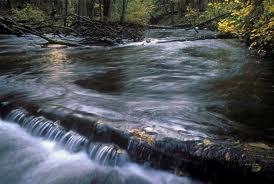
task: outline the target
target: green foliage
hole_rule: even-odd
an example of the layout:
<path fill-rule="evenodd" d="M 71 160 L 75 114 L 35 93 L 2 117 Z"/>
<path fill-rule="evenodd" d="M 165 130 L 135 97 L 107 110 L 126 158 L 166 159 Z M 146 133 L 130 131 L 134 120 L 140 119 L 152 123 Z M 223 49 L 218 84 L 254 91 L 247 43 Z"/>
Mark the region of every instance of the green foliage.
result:
<path fill-rule="evenodd" d="M 29 4 L 24 7 L 24 8 L 20 10 L 16 9 L 13 9 L 12 12 L 13 17 L 17 19 L 18 20 L 29 20 L 34 22 L 38 22 L 45 19 L 46 16 L 44 12 L 37 7 L 33 6 Z"/>
<path fill-rule="evenodd" d="M 150 17 L 150 14 L 153 10 L 155 6 L 154 5 L 154 1 L 152 0 L 129 0 L 128 4 L 127 15 L 127 21 L 132 22 L 143 24 L 146 24 L 148 21 Z"/>
<path fill-rule="evenodd" d="M 199 11 L 190 7 L 187 8 L 187 11 L 184 18 L 186 20 L 183 20 L 185 23 L 196 24 L 209 20 L 220 15 L 222 15 L 230 12 L 238 8 L 239 6 L 239 1 L 235 0 L 226 0 L 223 2 L 208 3 L 207 10 L 202 12 Z"/>
<path fill-rule="evenodd" d="M 259 54 L 264 55 L 272 53 L 273 39 L 273 32 L 274 18 L 273 20 L 274 7 L 271 2 L 271 0 L 263 0 L 261 4 L 256 4 L 256 5 L 252 2 L 248 2 L 236 1 L 234 0 L 233 3 L 238 5 L 236 9 L 230 9 L 231 16 L 218 22 L 218 29 L 221 31 L 245 36 L 248 40 L 250 47 L 257 50 Z"/>
<path fill-rule="evenodd" d="M 199 20 L 205 20 L 207 16 L 202 14 L 197 10 L 193 9 L 189 7 L 187 9 L 187 14 L 186 12 L 184 19 L 186 20 L 183 20 L 185 23 L 196 24 L 199 22 L 201 21 Z"/>
<path fill-rule="evenodd" d="M 257 0 L 249 1 L 230 0 L 226 0 L 223 2 L 209 3 L 206 12 L 199 12 L 196 10 L 189 8 L 185 16 L 184 22 L 187 23 L 196 24 L 210 19 L 222 14 L 231 13 L 231 15 L 225 18 L 214 23 L 213 27 L 217 29 L 222 32 L 233 34 L 246 37 L 250 46 L 250 48 L 255 49 L 262 55 L 268 54 L 272 52 L 273 40 L 273 32 L 274 20 L 273 15 L 274 11 L 274 7 L 271 2 L 271 0 L 262 0 L 262 4 L 254 4 L 254 1 L 261 2 Z"/>
<path fill-rule="evenodd" d="M 220 4 L 228 4 L 227 12 L 231 13 L 232 14 L 228 17 L 222 20 L 217 23 L 217 27 L 220 31 L 228 33 L 238 34 L 239 35 L 243 35 L 244 33 L 243 26 L 245 19 L 245 17 L 249 14 L 251 7 L 251 5 L 250 4 L 246 4 L 240 1 L 236 0 L 230 0 Z"/>
<path fill-rule="evenodd" d="M 253 6 L 253 11 L 251 11 L 248 18 L 250 23 L 246 23 L 244 27 L 248 34 L 251 43 L 250 47 L 253 48 L 257 49 L 260 54 L 264 55 L 265 54 L 269 54 L 266 52 L 272 52 L 268 49 L 272 49 L 273 45 L 273 34 L 274 20 L 273 15 L 274 11 L 274 7 L 271 3 L 271 1 L 264 0 L 262 6 L 261 4 L 262 11 L 258 14 L 255 10 Z"/>

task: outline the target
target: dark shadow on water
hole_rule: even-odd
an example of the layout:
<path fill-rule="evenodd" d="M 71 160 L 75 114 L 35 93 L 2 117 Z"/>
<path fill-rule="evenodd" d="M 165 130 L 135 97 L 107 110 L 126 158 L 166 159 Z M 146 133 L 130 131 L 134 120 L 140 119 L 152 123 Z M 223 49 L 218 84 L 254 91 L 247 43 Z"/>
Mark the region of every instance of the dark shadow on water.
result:
<path fill-rule="evenodd" d="M 116 94 L 120 94 L 123 92 L 124 86 L 123 81 L 125 77 L 125 76 L 122 70 L 120 69 L 116 69 L 118 70 L 111 70 L 105 73 L 102 73 L 95 76 L 89 76 L 88 78 L 82 79 L 75 81 L 75 84 L 79 85 L 81 87 L 86 89 L 90 89 L 98 91 L 98 92 Z"/>
<path fill-rule="evenodd" d="M 274 78 L 273 73 L 274 69 L 274 65 L 266 60 L 264 63 L 257 64 L 253 63 L 249 63 L 245 65 L 242 69 L 242 74 L 223 80 L 215 81 L 215 83 L 211 85 L 210 91 L 225 101 L 224 105 L 221 107 L 213 106 L 208 109 L 216 112 L 223 114 L 227 117 L 232 120 L 248 126 L 256 131 L 256 135 L 252 135 L 254 136 L 266 139 L 272 141 L 274 140 L 274 135 L 273 137 L 274 129 L 274 118 L 273 114 L 274 110 Z"/>

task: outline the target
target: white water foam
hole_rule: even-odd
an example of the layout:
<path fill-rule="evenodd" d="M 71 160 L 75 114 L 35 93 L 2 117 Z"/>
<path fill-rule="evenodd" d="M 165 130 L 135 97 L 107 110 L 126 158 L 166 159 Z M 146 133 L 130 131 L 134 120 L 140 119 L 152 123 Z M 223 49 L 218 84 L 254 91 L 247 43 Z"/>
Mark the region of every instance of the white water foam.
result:
<path fill-rule="evenodd" d="M 14 124 L 0 120 L 0 183 L 3 184 L 96 184 L 130 184 L 170 184 L 181 184 L 195 183 L 191 179 L 184 177 L 179 177 L 163 172 L 161 172 L 146 168 L 130 163 L 121 167 L 112 167 L 100 165 L 89 159 L 87 155 L 82 152 L 75 153 L 71 153 L 63 149 L 55 143 L 49 140 L 45 141 L 40 138 L 36 138 L 30 135 L 16 124 Z"/>

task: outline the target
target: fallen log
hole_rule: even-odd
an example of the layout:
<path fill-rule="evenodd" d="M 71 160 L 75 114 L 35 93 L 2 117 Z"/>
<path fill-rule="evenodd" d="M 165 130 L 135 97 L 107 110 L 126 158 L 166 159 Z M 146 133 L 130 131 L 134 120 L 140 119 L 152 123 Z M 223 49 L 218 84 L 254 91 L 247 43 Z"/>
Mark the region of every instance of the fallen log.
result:
<path fill-rule="evenodd" d="M 226 13 L 221 15 L 220 15 L 213 18 L 197 24 L 192 26 L 192 27 L 185 29 L 187 30 L 196 29 L 198 27 L 199 28 L 208 24 L 212 22 L 220 19 L 225 18 L 231 15 L 231 13 Z"/>
<path fill-rule="evenodd" d="M 50 44 L 55 44 L 71 46 L 79 46 L 79 44 L 76 44 L 63 41 L 57 40 L 52 39 L 46 36 L 41 32 L 38 31 L 30 26 L 29 26 L 24 23 L 17 22 L 9 18 L 4 18 L 0 16 L 0 26 L 1 26 L 11 32 L 11 34 L 22 35 L 27 34 L 31 34 L 39 37 L 47 41 L 49 45 Z"/>
<path fill-rule="evenodd" d="M 181 24 L 179 25 L 167 26 L 153 25 L 148 25 L 147 27 L 150 29 L 182 29 L 186 28 L 193 25 L 188 24 Z"/>
<path fill-rule="evenodd" d="M 220 15 L 213 18 L 200 23 L 194 25 L 188 24 L 183 24 L 168 26 L 152 25 L 148 25 L 148 28 L 153 29 L 182 29 L 189 30 L 194 29 L 197 33 L 197 28 L 200 28 L 212 22 L 228 16 L 232 14 L 230 13 L 227 13 Z"/>
<path fill-rule="evenodd" d="M 133 161 L 141 163 L 149 163 L 151 166 L 172 171 L 179 175 L 186 172 L 194 176 L 216 183 L 274 183 L 274 159 L 273 155 L 274 151 L 274 147 L 263 144 L 253 144 L 242 141 L 222 140 L 212 140 L 208 139 L 200 140 L 193 140 L 187 141 L 169 137 L 166 133 L 167 129 L 161 131 L 161 127 L 154 127 L 149 130 L 145 129 L 149 124 L 132 123 L 128 122 L 126 127 L 124 121 L 114 121 L 103 119 L 93 114 L 69 109 L 60 106 L 48 105 L 41 105 L 34 103 L 29 103 L 25 101 L 15 101 L 8 103 L 10 97 L 0 99 L 0 116 L 3 118 L 8 115 L 11 110 L 24 107 L 31 114 L 37 116 L 42 115 L 49 119 L 56 121 L 58 120 L 63 127 L 69 130 L 72 129 L 91 140 L 109 143 L 113 143 L 126 150 Z M 151 138 L 151 131 L 156 138 Z"/>
<path fill-rule="evenodd" d="M 186 39 L 187 38 L 177 39 L 167 40 L 159 41 L 156 43 L 167 43 L 178 42 L 195 41 L 202 40 L 219 39 L 229 39 L 238 38 L 238 36 L 232 34 L 228 34 L 218 33 L 220 34 L 213 35 L 199 36 L 194 38 L 190 38 Z"/>
<path fill-rule="evenodd" d="M 45 40 L 50 44 L 58 44 L 70 46 L 79 46 L 83 43 L 72 43 L 67 41 L 60 40 L 56 40 L 45 35 L 51 33 L 59 35 L 75 35 L 84 38 L 85 42 L 84 43 L 86 45 L 92 45 L 95 43 L 101 42 L 105 45 L 113 45 L 116 43 L 121 43 L 121 40 L 126 40 L 139 41 L 143 39 L 143 35 L 142 33 L 145 27 L 136 24 L 126 23 L 121 24 L 117 22 L 105 22 L 93 20 L 86 17 L 81 17 L 79 20 L 79 17 L 75 15 L 71 15 L 67 16 L 71 19 L 71 24 L 67 27 L 56 24 L 48 19 L 37 23 L 28 23 L 28 21 L 24 21 L 24 23 L 12 19 L 8 17 L 4 17 L 0 16 L 0 24 L 2 32 L 18 35 L 30 34 L 35 35 Z"/>

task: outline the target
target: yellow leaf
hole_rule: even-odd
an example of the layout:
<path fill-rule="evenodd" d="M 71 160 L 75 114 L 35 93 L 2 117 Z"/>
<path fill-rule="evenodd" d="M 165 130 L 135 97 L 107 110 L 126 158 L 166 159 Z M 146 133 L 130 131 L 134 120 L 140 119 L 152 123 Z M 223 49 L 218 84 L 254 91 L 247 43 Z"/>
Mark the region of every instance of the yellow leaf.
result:
<path fill-rule="evenodd" d="M 153 137 L 152 139 L 151 135 L 147 134 L 145 130 L 143 129 L 137 129 L 139 128 L 130 130 L 131 135 L 132 135 L 136 138 L 140 140 L 145 141 L 149 144 L 152 145 L 154 142 Z"/>
<path fill-rule="evenodd" d="M 272 147 L 266 144 L 262 143 L 248 143 L 247 145 L 258 148 L 265 149 L 269 150 L 273 148 Z"/>
<path fill-rule="evenodd" d="M 253 42 L 250 46 L 251 47 L 255 47 L 253 46 L 257 45 L 257 42 Z"/>
<path fill-rule="evenodd" d="M 204 139 L 203 142 L 204 145 L 211 145 L 213 143 L 208 139 Z"/>

